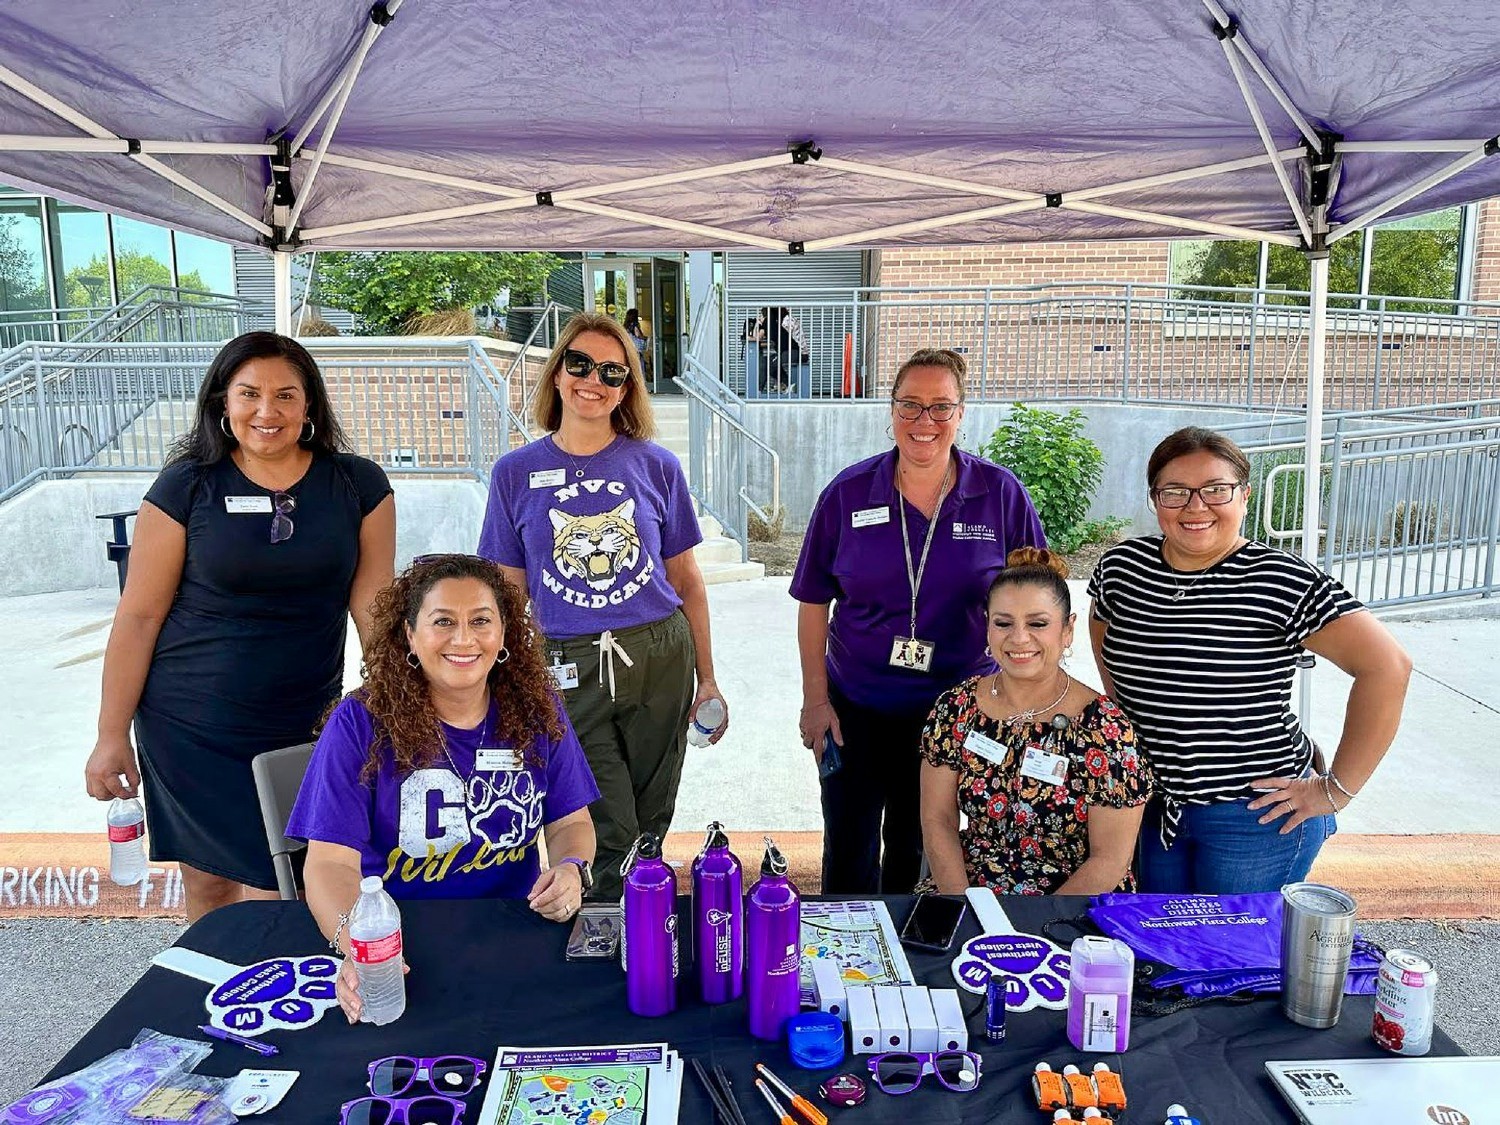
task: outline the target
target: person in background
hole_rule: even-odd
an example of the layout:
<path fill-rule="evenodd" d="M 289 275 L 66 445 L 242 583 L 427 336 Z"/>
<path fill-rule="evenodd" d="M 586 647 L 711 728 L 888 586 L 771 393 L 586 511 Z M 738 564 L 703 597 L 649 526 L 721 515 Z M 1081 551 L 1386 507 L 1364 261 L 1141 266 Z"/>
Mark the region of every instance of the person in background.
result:
<path fill-rule="evenodd" d="M 98 739 L 85 769 L 87 791 L 98 800 L 133 794 L 143 778 L 151 860 L 179 862 L 189 920 L 241 898 L 275 898 L 277 886 L 249 763 L 259 753 L 309 741 L 316 722 L 341 692 L 347 620 L 352 615 L 362 640 L 368 636 L 370 603 L 394 571 L 395 511 L 391 486 L 377 464 L 349 453 L 315 361 L 295 339 L 253 331 L 228 342 L 211 363 L 198 395 L 195 419 L 146 496 L 138 513 L 128 575 L 105 653 Z M 129 734 L 133 719 L 139 752 L 139 770 Z"/>
<path fill-rule="evenodd" d="M 1008 470 L 959 450 L 953 442 L 963 415 L 966 367 L 962 356 L 951 350 L 924 349 L 913 354 L 896 373 L 891 404 L 892 449 L 847 467 L 824 489 L 813 511 L 789 592 L 798 602 L 798 639 L 803 691 L 799 733 L 819 763 L 824 827 L 823 892 L 834 894 L 907 893 L 919 875 L 922 851 L 919 809 L 920 735 L 936 697 L 959 680 L 995 669 L 984 653 L 986 591 L 1013 548 L 1045 545 L 1044 531 L 1023 484 Z M 830 741 L 841 766 L 823 762 Z"/>
<path fill-rule="evenodd" d="M 1138 754 L 1132 727 L 1115 703 L 1070 676 L 1063 665 L 1073 640 L 1074 624 L 1065 560 L 1047 551 L 1025 546 L 1010 552 L 1007 567 L 990 583 L 986 651 L 999 665 L 998 671 L 967 679 L 939 696 L 922 734 L 921 800 L 924 847 L 935 892 L 961 895 L 969 886 L 986 886 L 1002 894 L 1091 894 L 1134 889 L 1130 868 L 1151 783 L 1149 769 Z M 1063 731 L 1055 729 L 1058 715 L 1067 722 Z"/>
<path fill-rule="evenodd" d="M 364 876 L 379 875 L 393 898 L 526 897 L 535 913 L 555 922 L 576 914 L 588 886 L 596 842 L 587 807 L 599 794 L 525 614 L 525 594 L 504 580 L 495 564 L 473 556 L 441 555 L 420 558 L 375 600 L 361 685 L 333 709 L 321 731 L 288 824 L 287 835 L 309 841 L 304 876 L 309 908 L 334 947 L 347 954 L 347 921 Z M 346 958 L 338 993 L 351 1023 L 359 1018 L 358 985 L 352 962 Z M 540 865 L 540 838 L 546 841 L 548 866 Z"/>
<path fill-rule="evenodd" d="M 748 329 L 746 339 L 753 347 L 746 346 L 757 366 L 761 392 L 783 394 L 798 389 L 805 381 L 808 364 L 808 342 L 800 320 L 785 306 L 769 306 L 762 309 Z"/>
<path fill-rule="evenodd" d="M 630 337 L 634 345 L 642 367 L 643 372 L 649 379 L 649 338 L 642 326 L 638 309 L 630 308 L 626 313 L 623 325 L 626 332 Z"/>
<path fill-rule="evenodd" d="M 531 402 L 534 421 L 548 435 L 502 457 L 494 467 L 478 552 L 500 564 L 508 579 L 530 593 L 533 618 L 546 636 L 546 654 L 604 799 L 590 807 L 598 840 L 595 895 L 614 900 L 621 894 L 620 863 L 642 831 L 665 835 L 673 814 L 685 751 L 688 717 L 710 698 L 724 702 L 714 678 L 707 596 L 693 550 L 702 537 L 682 469 L 674 454 L 649 440 L 655 430 L 638 354 L 625 329 L 605 315 L 579 314 L 566 323 Z M 723 736 L 728 724 L 727 707 L 712 742 Z"/>
<path fill-rule="evenodd" d="M 1386 629 L 1332 577 L 1295 555 L 1246 539 L 1241 530 L 1250 498 L 1250 463 L 1233 441 L 1211 430 L 1187 426 L 1162 439 L 1148 459 L 1147 486 L 1162 534 L 1127 540 L 1104 553 L 1090 582 L 1092 643 L 1106 689 L 1131 718 L 1156 775 L 1159 800 L 1148 813 L 1141 846 L 1141 889 L 1156 893 L 1236 893 L 1270 891 L 1305 878 L 1324 841 L 1336 831 L 1335 818 L 1370 778 L 1397 733 L 1412 661 Z M 1353 677 L 1340 743 L 1332 763 L 1326 763 L 1289 706 L 1294 669 L 1304 649 L 1324 657 Z"/>

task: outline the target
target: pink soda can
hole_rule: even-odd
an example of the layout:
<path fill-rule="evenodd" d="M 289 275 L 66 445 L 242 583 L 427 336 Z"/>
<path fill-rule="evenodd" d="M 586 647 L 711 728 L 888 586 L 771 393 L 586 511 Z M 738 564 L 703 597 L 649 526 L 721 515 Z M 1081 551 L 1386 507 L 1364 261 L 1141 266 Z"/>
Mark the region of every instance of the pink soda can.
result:
<path fill-rule="evenodd" d="M 1394 949 L 1387 952 L 1379 968 L 1373 1026 L 1373 1037 L 1376 1043 L 1387 1050 L 1403 1056 L 1427 1055 L 1432 1043 L 1438 973 L 1429 959 L 1411 950 Z"/>

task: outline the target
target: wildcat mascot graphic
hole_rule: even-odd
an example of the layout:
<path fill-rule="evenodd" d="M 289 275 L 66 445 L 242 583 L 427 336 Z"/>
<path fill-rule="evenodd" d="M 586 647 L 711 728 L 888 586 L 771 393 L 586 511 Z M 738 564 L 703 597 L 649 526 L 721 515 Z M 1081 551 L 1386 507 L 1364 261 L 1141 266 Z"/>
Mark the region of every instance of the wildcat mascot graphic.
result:
<path fill-rule="evenodd" d="M 633 518 L 635 499 L 628 499 L 610 511 L 588 516 L 572 516 L 553 508 L 548 513 L 554 530 L 554 561 L 561 576 L 581 578 L 595 591 L 608 591 L 614 586 L 620 575 L 636 565 L 640 552 L 640 540 Z"/>

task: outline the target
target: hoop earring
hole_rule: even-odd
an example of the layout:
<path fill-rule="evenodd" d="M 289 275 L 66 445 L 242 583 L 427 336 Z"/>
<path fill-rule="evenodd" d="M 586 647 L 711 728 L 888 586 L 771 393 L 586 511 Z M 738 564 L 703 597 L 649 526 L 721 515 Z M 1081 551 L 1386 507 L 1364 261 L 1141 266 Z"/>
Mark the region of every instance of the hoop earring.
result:
<path fill-rule="evenodd" d="M 304 421 L 308 431 L 305 436 L 301 436 L 299 439 L 300 442 L 310 442 L 315 435 L 316 431 L 315 424 L 309 419 Z"/>
<path fill-rule="evenodd" d="M 1072 645 L 1065 647 L 1060 658 L 1060 664 L 1066 664 L 1071 660 L 1073 653 Z"/>
<path fill-rule="evenodd" d="M 405 657 L 406 662 L 413 670 L 421 668 L 421 662 L 414 652 L 408 651 Z"/>
<path fill-rule="evenodd" d="M 987 658 L 993 658 L 992 655 L 991 648 L 989 645 L 985 645 L 983 650 L 984 654 Z"/>
<path fill-rule="evenodd" d="M 887 436 L 889 440 L 894 440 L 893 426 L 889 423 L 886 428 Z"/>
<path fill-rule="evenodd" d="M 508 661 L 510 654 L 507 647 L 502 645 L 495 662 L 497 666 Z"/>
<path fill-rule="evenodd" d="M 219 422 L 219 426 L 224 435 L 234 441 L 234 436 L 227 422 L 227 415 L 220 414 Z"/>

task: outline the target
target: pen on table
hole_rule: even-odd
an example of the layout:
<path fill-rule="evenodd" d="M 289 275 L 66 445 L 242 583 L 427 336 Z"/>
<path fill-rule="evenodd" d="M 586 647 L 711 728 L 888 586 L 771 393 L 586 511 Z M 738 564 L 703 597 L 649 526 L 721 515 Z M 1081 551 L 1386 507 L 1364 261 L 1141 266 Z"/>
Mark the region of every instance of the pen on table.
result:
<path fill-rule="evenodd" d="M 772 1072 L 768 1067 L 761 1063 L 757 1063 L 756 1069 L 784 1096 L 789 1099 L 792 1107 L 802 1113 L 811 1125 L 827 1125 L 828 1119 L 825 1114 L 805 1098 L 789 1087 Z"/>
<path fill-rule="evenodd" d="M 777 1117 L 780 1125 L 794 1125 L 793 1119 L 780 1105 L 772 1093 L 770 1088 L 763 1080 L 757 1079 L 755 1083 L 756 1088 L 760 1091 Z"/>
<path fill-rule="evenodd" d="M 209 1025 L 199 1025 L 198 1030 L 209 1037 L 245 1047 L 264 1056 L 272 1056 L 279 1053 L 279 1049 L 272 1044 L 263 1042 Z"/>

